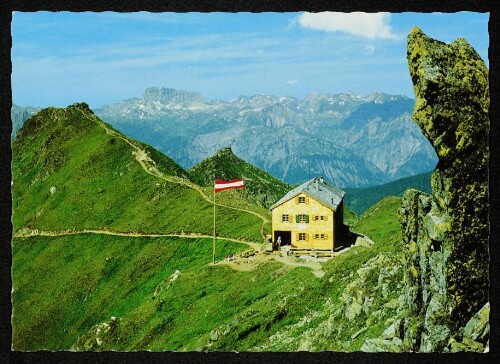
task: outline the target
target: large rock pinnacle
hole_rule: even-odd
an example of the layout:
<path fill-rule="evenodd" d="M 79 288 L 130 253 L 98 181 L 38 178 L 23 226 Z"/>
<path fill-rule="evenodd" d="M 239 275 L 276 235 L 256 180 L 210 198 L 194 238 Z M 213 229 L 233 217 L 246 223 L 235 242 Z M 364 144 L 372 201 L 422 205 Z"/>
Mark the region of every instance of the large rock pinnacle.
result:
<path fill-rule="evenodd" d="M 409 349 L 419 351 L 432 351 L 449 350 L 453 343 L 461 339 L 459 332 L 471 317 L 488 302 L 488 159 L 489 101 L 488 70 L 476 51 L 463 39 L 447 44 L 428 38 L 419 28 L 413 28 L 408 37 L 408 63 L 416 97 L 413 118 L 435 149 L 439 158 L 438 166 L 432 176 L 432 196 L 411 189 L 405 194 L 400 212 L 405 254 L 407 294 L 406 299 L 410 312 L 406 321 L 404 342 Z"/>

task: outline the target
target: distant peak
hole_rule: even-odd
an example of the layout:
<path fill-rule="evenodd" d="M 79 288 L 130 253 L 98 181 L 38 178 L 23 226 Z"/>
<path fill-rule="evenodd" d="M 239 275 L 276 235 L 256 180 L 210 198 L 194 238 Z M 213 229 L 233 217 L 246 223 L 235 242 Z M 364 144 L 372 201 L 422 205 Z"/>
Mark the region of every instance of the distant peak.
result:
<path fill-rule="evenodd" d="M 146 103 L 158 102 L 164 104 L 174 103 L 179 104 L 204 103 L 204 100 L 200 93 L 181 90 L 177 90 L 172 88 L 158 87 L 148 87 L 144 92 L 142 96 L 142 100 Z"/>
<path fill-rule="evenodd" d="M 93 114 L 93 112 L 90 108 L 88 104 L 83 102 L 79 102 L 81 103 L 75 103 L 71 105 L 68 106 L 68 108 L 73 108 L 81 110 L 88 113 Z"/>
<path fill-rule="evenodd" d="M 215 155 L 216 156 L 235 156 L 235 155 L 230 146 L 228 146 L 218 151 Z"/>

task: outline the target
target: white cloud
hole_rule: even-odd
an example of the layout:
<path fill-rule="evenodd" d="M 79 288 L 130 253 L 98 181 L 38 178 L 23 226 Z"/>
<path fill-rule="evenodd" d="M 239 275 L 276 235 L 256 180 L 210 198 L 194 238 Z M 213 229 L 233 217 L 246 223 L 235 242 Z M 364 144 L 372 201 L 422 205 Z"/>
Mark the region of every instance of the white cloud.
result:
<path fill-rule="evenodd" d="M 374 45 L 366 45 L 364 48 L 369 54 L 373 54 L 375 52 L 376 48 Z"/>
<path fill-rule="evenodd" d="M 301 14 L 298 18 L 298 24 L 304 28 L 328 32 L 340 32 L 370 39 L 396 39 L 400 38 L 392 31 L 390 24 L 390 13 L 363 13 L 359 12 L 347 13 L 325 12 L 319 13 L 306 13 Z"/>
<path fill-rule="evenodd" d="M 289 85 L 294 85 L 298 83 L 300 81 L 297 79 L 290 79 L 292 80 L 288 80 L 285 82 Z"/>

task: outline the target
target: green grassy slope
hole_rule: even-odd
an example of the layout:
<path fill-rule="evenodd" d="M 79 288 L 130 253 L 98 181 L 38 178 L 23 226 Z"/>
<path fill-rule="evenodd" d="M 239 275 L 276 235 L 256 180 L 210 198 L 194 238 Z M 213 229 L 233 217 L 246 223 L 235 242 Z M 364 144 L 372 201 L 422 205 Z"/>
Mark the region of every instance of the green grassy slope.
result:
<path fill-rule="evenodd" d="M 13 142 L 13 222 L 15 231 L 23 227 L 45 230 L 74 229 L 107 229 L 126 232 L 162 233 L 197 232 L 212 235 L 212 204 L 204 199 L 197 191 L 182 184 L 172 183 L 147 173 L 135 158 L 136 150 L 125 141 L 126 137 L 115 131 L 113 135 L 106 133 L 105 127 L 112 131 L 112 127 L 98 120 L 84 104 L 79 104 L 63 109 L 47 108 L 27 121 Z M 223 236 L 261 241 L 260 228 L 262 221 L 259 217 L 240 211 L 219 206 L 217 210 L 218 234 Z M 189 180 L 189 175 L 173 161 L 143 144 L 127 139 L 130 143 L 146 151 L 153 160 L 152 165 L 165 174 Z"/>
<path fill-rule="evenodd" d="M 359 272 L 376 265 L 369 263 L 381 254 L 396 258 L 399 249 L 400 233 L 397 214 L 401 199 L 393 197 L 383 200 L 358 219 L 348 213 L 352 229 L 370 236 L 377 243 L 372 247 L 356 246 L 324 264 L 322 278 L 315 277 L 309 268 L 287 266 L 275 261 L 264 262 L 252 271 L 237 271 L 224 264 L 210 265 L 212 240 L 203 238 L 155 238 L 84 234 L 50 237 L 13 238 L 13 345 L 16 350 L 66 349 L 81 350 L 213 350 L 229 351 L 298 350 L 311 336 L 311 350 L 359 350 L 364 337 L 381 334 L 388 311 L 378 319 L 366 313 L 349 320 L 345 316 L 346 304 L 343 300 L 357 292 L 373 296 L 373 308 L 379 308 L 386 300 L 393 301 L 396 290 L 387 282 L 389 293 L 383 294 L 372 287 L 377 281 L 374 274 L 368 285 L 351 286 Z M 204 199 L 189 181 L 190 176 L 172 161 L 144 145 L 128 139 L 97 119 L 82 103 L 63 109 L 45 109 L 27 122 L 13 143 L 13 219 L 15 231 L 27 227 L 40 230 L 93 229 L 148 233 L 195 232 L 212 234 L 212 204 Z M 260 241 L 261 219 L 253 214 L 218 206 L 218 235 Z M 248 249 L 246 245 L 219 240 L 217 246 L 217 259 Z M 350 339 L 355 331 L 361 329 L 369 319 L 373 321 L 368 329 L 354 340 Z M 142 149 L 147 151 L 151 162 L 137 161 Z M 154 176 L 153 167 L 163 172 L 167 180 Z M 390 277 L 395 283 L 399 279 L 397 274 Z M 383 259 L 384 269 L 391 266 Z M 184 179 L 185 184 L 172 183 Z"/>
<path fill-rule="evenodd" d="M 212 186 L 215 179 L 230 179 L 243 178 L 245 181 L 245 189 L 236 192 L 258 203 L 267 209 L 291 189 L 288 185 L 272 176 L 268 173 L 246 162 L 235 155 L 230 148 L 225 148 L 218 152 L 213 156 L 204 160 L 190 169 L 189 172 L 195 181 L 204 186 Z"/>
<path fill-rule="evenodd" d="M 351 278 L 367 261 L 380 253 L 393 254 L 398 251 L 400 236 L 396 213 L 401 199 L 391 197 L 377 205 L 354 224 L 355 231 L 370 234 L 377 244 L 372 247 L 355 247 L 324 264 L 325 275 L 318 280 L 307 267 L 294 268 L 275 262 L 264 263 L 252 271 L 236 271 L 224 265 L 211 266 L 211 239 L 138 238 L 97 235 L 77 235 L 62 237 L 46 237 L 16 238 L 13 242 L 13 268 L 14 346 L 15 350 L 58 349 L 91 350 L 217 350 L 226 351 L 297 350 L 310 333 L 325 332 L 324 323 L 332 314 L 329 306 L 336 312 L 343 309 L 339 298 L 347 288 Z M 359 350 L 364 334 L 354 341 L 350 336 L 365 323 L 366 318 L 361 316 L 352 321 L 339 317 L 329 328 L 324 339 L 319 340 L 313 350 Z M 218 241 L 218 259 L 246 248 L 240 244 Z M 383 326 L 375 324 L 365 333 L 372 335 L 382 330 Z M 176 269 L 181 272 L 177 279 L 170 281 Z M 353 343 L 348 347 L 342 346 L 347 340 Z"/>
<path fill-rule="evenodd" d="M 430 177 L 433 172 L 427 172 L 414 176 L 405 178 L 378 186 L 352 189 L 346 188 L 345 204 L 359 216 L 369 209 L 372 206 L 387 196 L 401 196 L 407 189 L 412 188 L 425 192 L 431 193 Z"/>
<path fill-rule="evenodd" d="M 344 224 L 351 226 L 358 220 L 358 218 L 354 212 L 350 210 L 347 206 L 344 205 L 344 210 L 343 208 L 344 216 Z"/>
<path fill-rule="evenodd" d="M 179 280 L 188 283 L 193 271 L 200 270 L 199 275 L 209 275 L 214 269 L 205 265 L 211 261 L 212 239 L 150 238 L 138 238 L 97 235 L 77 235 L 61 237 L 33 237 L 26 239 L 13 239 L 13 279 L 14 283 L 13 302 L 14 347 L 19 350 L 48 349 L 67 349 L 95 324 L 109 320 L 111 316 L 128 317 L 138 325 L 146 318 L 150 321 L 146 325 L 136 328 L 123 337 L 124 341 L 119 348 L 131 349 L 158 320 L 166 319 L 158 307 L 160 301 L 152 299 L 155 288 L 162 283 L 167 290 L 168 277 L 176 270 L 183 272 Z M 218 257 L 222 258 L 229 253 L 244 249 L 244 245 L 224 241 L 218 243 Z M 184 301 L 181 296 L 177 302 L 169 302 L 165 307 L 172 304 L 171 310 L 183 311 L 179 305 Z M 195 301 L 196 295 L 184 299 Z"/>
<path fill-rule="evenodd" d="M 391 248 L 394 243 L 401 240 L 401 233 L 399 221 L 397 217 L 397 213 L 401 205 L 402 200 L 400 197 L 390 196 L 383 199 L 369 209 L 351 226 L 354 231 L 360 232 L 370 237 L 375 242 L 377 247 L 384 247 L 387 243 Z"/>
<path fill-rule="evenodd" d="M 389 197 L 379 202 L 363 215 L 353 224 L 352 229 L 370 236 L 376 244 L 371 247 L 355 246 L 326 263 L 323 268 L 325 272 L 317 300 L 318 304 L 299 320 L 286 328 L 278 335 L 270 338 L 263 346 L 263 350 L 280 351 L 290 351 L 299 349 L 313 351 L 359 351 L 366 338 L 380 337 L 394 314 L 398 298 L 401 293 L 402 272 L 401 267 L 401 232 L 397 214 L 401 204 L 401 197 Z M 355 316 L 352 307 L 355 301 L 360 302 L 359 311 Z"/>

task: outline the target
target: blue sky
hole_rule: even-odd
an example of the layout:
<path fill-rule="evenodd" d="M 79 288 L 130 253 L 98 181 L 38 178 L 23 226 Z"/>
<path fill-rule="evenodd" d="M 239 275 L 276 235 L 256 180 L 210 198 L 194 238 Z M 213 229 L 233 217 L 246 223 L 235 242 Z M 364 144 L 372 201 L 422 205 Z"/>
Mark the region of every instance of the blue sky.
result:
<path fill-rule="evenodd" d="M 428 35 L 448 43 L 459 37 L 465 37 L 488 64 L 488 14 L 467 12 L 422 14 L 416 13 L 389 14 L 339 13 L 161 13 L 92 13 L 48 12 L 26 13 L 15 12 L 13 16 L 12 79 L 13 103 L 25 106 L 63 106 L 84 100 L 93 108 L 141 95 L 146 87 L 161 86 L 199 92 L 209 101 L 213 99 L 231 100 L 241 95 L 267 94 L 303 97 L 312 92 L 333 94 L 348 91 L 363 95 L 376 91 L 414 96 L 406 61 L 406 35 L 415 24 Z"/>

